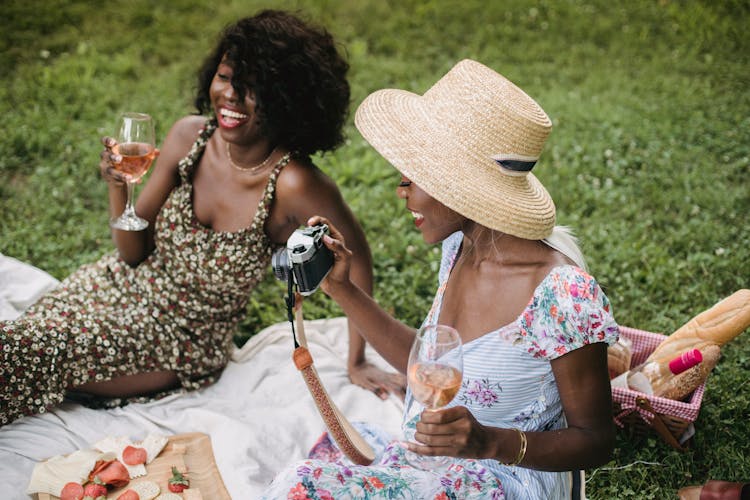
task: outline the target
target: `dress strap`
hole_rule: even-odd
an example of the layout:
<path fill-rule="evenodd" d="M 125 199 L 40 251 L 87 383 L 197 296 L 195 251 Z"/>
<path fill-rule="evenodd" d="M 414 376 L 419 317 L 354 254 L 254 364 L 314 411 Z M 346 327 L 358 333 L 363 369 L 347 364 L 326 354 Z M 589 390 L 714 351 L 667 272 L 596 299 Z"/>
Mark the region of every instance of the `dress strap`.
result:
<path fill-rule="evenodd" d="M 188 182 L 191 175 L 195 167 L 199 161 L 211 136 L 217 128 L 217 121 L 215 117 L 208 117 L 196 140 L 193 144 L 187 156 L 180 160 L 178 164 L 178 171 L 182 182 Z"/>
<path fill-rule="evenodd" d="M 256 218 L 265 221 L 270 209 L 271 204 L 274 198 L 276 185 L 278 177 L 281 171 L 291 160 L 291 153 L 287 153 L 281 157 L 274 167 L 273 170 L 269 176 L 261 202 L 262 204 L 257 211 Z"/>
<path fill-rule="evenodd" d="M 452 270 L 459 252 L 463 245 L 462 243 L 451 257 L 447 268 L 448 270 L 444 279 L 437 291 L 430 310 L 424 322 L 424 325 L 437 324 L 437 316 L 441 308 L 444 294 Z"/>
<path fill-rule="evenodd" d="M 272 173 L 270 174 L 268 182 L 266 186 L 264 194 L 264 198 L 272 198 L 275 191 L 276 183 L 279 175 L 281 171 L 291 160 L 291 153 L 288 152 L 280 158 L 274 167 Z"/>

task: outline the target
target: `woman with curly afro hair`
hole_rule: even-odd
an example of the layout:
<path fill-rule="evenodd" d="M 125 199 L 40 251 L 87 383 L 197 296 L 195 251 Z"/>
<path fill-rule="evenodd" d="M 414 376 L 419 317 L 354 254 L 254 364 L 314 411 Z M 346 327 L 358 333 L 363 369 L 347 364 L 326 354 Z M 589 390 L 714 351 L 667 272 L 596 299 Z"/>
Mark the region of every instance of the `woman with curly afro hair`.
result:
<path fill-rule="evenodd" d="M 136 212 L 150 224 L 144 231 L 111 230 L 116 250 L 90 265 L 83 266 L 14 321 L 0 323 L 0 339 L 11 348 L 3 350 L 0 366 L 13 368 L 0 379 L 0 426 L 25 415 L 44 412 L 71 396 L 91 406 L 109 407 L 128 401 L 150 399 L 178 390 L 195 389 L 215 381 L 227 362 L 238 323 L 246 316 L 249 294 L 267 273 L 272 253 L 315 214 L 323 214 L 340 229 L 353 252 L 352 279 L 370 293 L 372 288 L 372 260 L 364 233 L 333 180 L 311 162 L 311 154 L 333 150 L 343 142 L 342 130 L 348 111 L 350 92 L 346 77 L 348 68 L 331 35 L 287 12 L 266 10 L 228 26 L 199 72 L 196 104 L 199 114 L 187 116 L 174 123 L 158 151 L 158 161 L 137 200 Z M 385 397 L 404 388 L 403 376 L 383 372 L 365 361 L 363 338 L 350 326 L 349 373 L 353 382 Z M 109 187 L 110 215 L 116 217 L 125 209 L 126 176 L 113 168 L 122 159 L 113 148 L 117 142 L 105 136 L 99 167 Z"/>

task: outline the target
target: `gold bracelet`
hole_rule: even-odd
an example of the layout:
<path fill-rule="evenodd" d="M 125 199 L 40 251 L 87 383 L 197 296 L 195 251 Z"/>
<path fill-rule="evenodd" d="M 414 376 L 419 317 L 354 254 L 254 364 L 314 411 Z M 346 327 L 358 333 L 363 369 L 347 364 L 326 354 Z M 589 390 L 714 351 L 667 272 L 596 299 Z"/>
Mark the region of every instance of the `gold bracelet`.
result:
<path fill-rule="evenodd" d="M 519 452 L 516 458 L 513 462 L 507 463 L 503 463 L 503 465 L 510 466 L 515 466 L 519 464 L 524 458 L 526 453 L 527 445 L 527 438 L 524 432 L 517 428 L 513 429 L 518 433 L 520 441 L 520 445 Z"/>

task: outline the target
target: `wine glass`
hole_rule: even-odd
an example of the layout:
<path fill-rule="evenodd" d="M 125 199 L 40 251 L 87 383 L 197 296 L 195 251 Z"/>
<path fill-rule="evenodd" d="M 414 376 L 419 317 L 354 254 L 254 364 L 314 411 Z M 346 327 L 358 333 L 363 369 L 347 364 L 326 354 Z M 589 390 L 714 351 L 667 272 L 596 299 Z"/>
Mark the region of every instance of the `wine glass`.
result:
<path fill-rule="evenodd" d="M 127 199 L 124 212 L 117 218 L 110 221 L 110 227 L 127 231 L 139 231 L 148 227 L 148 221 L 137 216 L 133 204 L 134 189 L 135 185 L 148 170 L 155 157 L 155 136 L 153 120 L 148 114 L 141 113 L 127 112 L 120 117 L 116 138 L 117 143 L 113 148 L 113 152 L 120 155 L 122 159 L 119 163 L 113 165 L 116 170 L 127 175 Z"/>
<path fill-rule="evenodd" d="M 410 351 L 407 370 L 407 381 L 413 397 L 427 409 L 435 410 L 445 406 L 451 402 L 459 390 L 462 382 L 463 362 L 462 342 L 458 330 L 446 325 L 427 325 L 418 330 Z M 440 457 L 424 456 L 407 450 L 405 459 L 413 465 L 425 469 L 434 469 L 448 464 L 448 457 Z"/>

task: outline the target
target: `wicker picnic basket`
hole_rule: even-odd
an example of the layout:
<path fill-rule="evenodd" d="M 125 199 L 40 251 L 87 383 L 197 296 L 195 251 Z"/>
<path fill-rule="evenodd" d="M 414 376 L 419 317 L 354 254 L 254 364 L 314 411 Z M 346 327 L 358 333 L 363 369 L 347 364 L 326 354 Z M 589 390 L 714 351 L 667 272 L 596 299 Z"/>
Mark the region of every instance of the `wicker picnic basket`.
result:
<path fill-rule="evenodd" d="M 645 435 L 651 432 L 655 432 L 668 444 L 681 452 L 692 435 L 694 430 L 692 423 L 697 419 L 701 405 L 705 388 L 705 382 L 683 401 L 678 401 L 649 395 L 625 388 L 612 387 L 614 421 L 619 427 L 635 435 Z M 649 354 L 668 336 L 623 326 L 619 326 L 621 335 L 632 341 L 632 353 L 631 368 L 645 361 Z"/>

